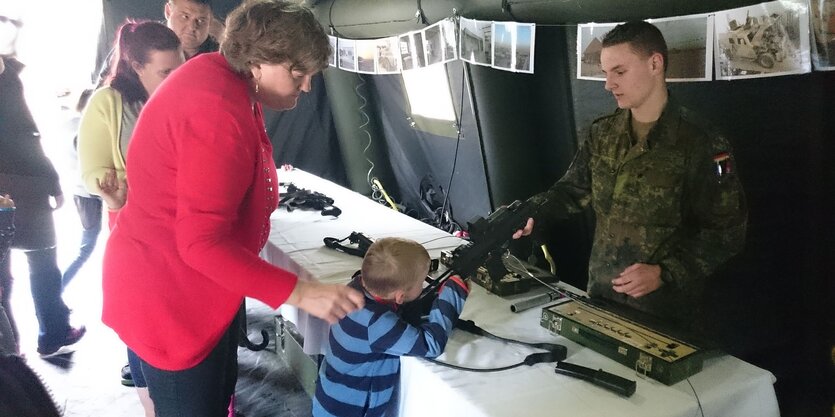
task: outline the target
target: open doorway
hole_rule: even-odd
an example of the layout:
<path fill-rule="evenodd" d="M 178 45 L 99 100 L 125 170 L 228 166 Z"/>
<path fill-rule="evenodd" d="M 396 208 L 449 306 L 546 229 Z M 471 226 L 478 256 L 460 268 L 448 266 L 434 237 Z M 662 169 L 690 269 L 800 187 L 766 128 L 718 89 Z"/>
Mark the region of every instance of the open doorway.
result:
<path fill-rule="evenodd" d="M 26 102 L 41 134 L 41 146 L 59 174 L 65 201 L 61 208 L 53 212 L 56 229 L 58 261 L 59 268 L 63 270 L 77 254 L 81 231 L 80 221 L 72 201 L 78 176 L 72 154 L 75 126 L 69 121 L 76 116 L 75 105 L 81 90 L 90 87 L 102 15 L 102 4 L 100 0 L 82 0 L 70 2 L 55 0 L 32 1 L 0 0 L 3 13 L 11 15 L 20 22 L 16 45 L 16 57 L 24 66 L 19 75 L 23 83 Z M 12 274 L 16 279 L 11 301 L 21 335 L 20 340 L 22 352 L 33 351 L 38 329 L 29 288 L 29 271 L 26 258 L 21 251 L 13 250 L 10 254 Z M 75 300 L 70 303 L 65 292 L 65 300 L 73 306 L 75 316 L 88 309 L 79 307 L 101 296 L 85 291 L 74 292 Z M 100 311 L 91 310 L 89 316 L 96 321 Z M 89 262 L 91 266 L 100 266 L 100 258 Z"/>
<path fill-rule="evenodd" d="M 26 66 L 20 76 L 24 85 L 27 102 L 41 132 L 44 150 L 61 173 L 64 164 L 62 154 L 66 149 L 65 142 L 73 137 L 67 138 L 63 128 L 67 117 L 67 109 L 72 110 L 81 91 L 90 86 L 95 62 L 102 17 L 102 2 L 97 0 L 65 1 L 55 0 L 39 1 L 13 1 L 20 14 L 22 22 L 17 45 L 17 57 Z"/>

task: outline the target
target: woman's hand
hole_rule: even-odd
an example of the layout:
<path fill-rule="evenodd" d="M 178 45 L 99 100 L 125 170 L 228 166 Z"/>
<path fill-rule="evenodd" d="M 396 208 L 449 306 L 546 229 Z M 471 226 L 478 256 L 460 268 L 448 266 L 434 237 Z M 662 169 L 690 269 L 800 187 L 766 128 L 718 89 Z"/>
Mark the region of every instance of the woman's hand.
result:
<path fill-rule="evenodd" d="M 300 279 L 286 302 L 330 323 L 334 324 L 351 312 L 364 307 L 364 297 L 360 292 L 341 284 L 325 284 L 308 281 L 304 281 Z"/>
<path fill-rule="evenodd" d="M 111 169 L 107 171 L 102 179 L 97 179 L 97 184 L 99 188 L 102 200 L 106 203 L 109 210 L 114 211 L 121 209 L 124 205 L 127 197 L 127 185 L 125 179 L 119 179 L 116 173 L 116 171 Z"/>

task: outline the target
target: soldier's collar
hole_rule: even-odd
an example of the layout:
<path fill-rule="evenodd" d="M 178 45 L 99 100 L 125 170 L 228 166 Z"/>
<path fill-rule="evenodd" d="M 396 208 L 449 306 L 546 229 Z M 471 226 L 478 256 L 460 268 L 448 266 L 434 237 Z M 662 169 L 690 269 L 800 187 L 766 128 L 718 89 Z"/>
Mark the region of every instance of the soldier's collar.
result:
<path fill-rule="evenodd" d="M 676 143 L 676 135 L 671 134 L 671 130 L 675 129 L 679 120 L 681 106 L 678 102 L 668 91 L 668 95 L 667 102 L 657 122 L 648 133 L 647 138 L 647 148 L 652 149 L 655 145 L 668 144 L 672 145 Z M 627 112 L 630 118 L 632 113 Z M 627 122 L 630 120 L 627 118 Z"/>

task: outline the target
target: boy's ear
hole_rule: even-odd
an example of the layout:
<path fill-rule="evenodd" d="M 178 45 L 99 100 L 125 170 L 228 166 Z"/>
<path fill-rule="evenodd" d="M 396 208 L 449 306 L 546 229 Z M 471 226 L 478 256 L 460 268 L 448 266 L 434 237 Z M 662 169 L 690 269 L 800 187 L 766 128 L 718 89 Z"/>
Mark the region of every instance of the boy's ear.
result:
<path fill-rule="evenodd" d="M 406 301 L 405 298 L 406 294 L 405 291 L 401 290 L 397 290 L 392 294 L 395 295 L 391 298 L 395 301 L 395 303 L 399 305 L 404 303 Z"/>

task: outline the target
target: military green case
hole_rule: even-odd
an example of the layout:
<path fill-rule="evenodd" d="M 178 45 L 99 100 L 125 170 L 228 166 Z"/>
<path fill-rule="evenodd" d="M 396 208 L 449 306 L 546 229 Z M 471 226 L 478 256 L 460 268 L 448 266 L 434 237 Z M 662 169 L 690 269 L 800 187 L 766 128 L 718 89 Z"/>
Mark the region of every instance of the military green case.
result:
<path fill-rule="evenodd" d="M 668 385 L 672 385 L 702 370 L 705 355 L 703 350 L 605 310 L 577 300 L 571 300 L 563 303 L 543 308 L 540 322 L 541 326 L 554 333 L 576 342 L 635 370 L 637 374 L 642 374 Z"/>

